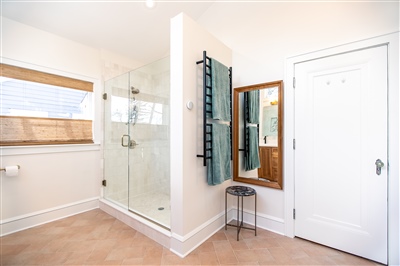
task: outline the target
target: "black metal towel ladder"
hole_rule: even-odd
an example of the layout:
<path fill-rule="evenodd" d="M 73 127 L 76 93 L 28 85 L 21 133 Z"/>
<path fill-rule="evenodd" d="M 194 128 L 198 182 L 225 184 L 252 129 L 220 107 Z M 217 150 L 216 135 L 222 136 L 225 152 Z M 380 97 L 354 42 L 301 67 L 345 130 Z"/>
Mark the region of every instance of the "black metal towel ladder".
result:
<path fill-rule="evenodd" d="M 196 155 L 203 158 L 203 165 L 206 166 L 207 164 L 207 160 L 212 158 L 212 123 L 207 123 L 207 114 L 210 114 L 210 119 L 212 116 L 212 83 L 211 62 L 211 58 L 207 56 L 206 51 L 203 51 L 203 60 L 197 61 L 196 64 L 203 64 L 203 155 Z M 230 66 L 229 70 L 230 88 L 230 113 L 232 119 L 232 69 Z M 230 138 L 232 141 L 232 121 L 230 121 Z M 232 144 L 231 146 L 231 161 L 232 159 Z"/>

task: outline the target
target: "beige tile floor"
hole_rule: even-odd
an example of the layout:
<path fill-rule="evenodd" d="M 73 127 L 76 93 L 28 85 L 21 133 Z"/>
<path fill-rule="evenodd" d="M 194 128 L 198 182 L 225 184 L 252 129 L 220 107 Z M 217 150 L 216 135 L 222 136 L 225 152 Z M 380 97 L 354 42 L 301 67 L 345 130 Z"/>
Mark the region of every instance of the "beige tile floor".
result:
<path fill-rule="evenodd" d="M 1 243 L 0 264 L 5 265 L 226 265 L 230 264 L 247 265 L 379 265 L 373 262 L 332 249 L 297 238 L 291 239 L 259 228 L 257 236 L 253 236 L 255 231 L 243 230 L 240 235 L 240 241 L 236 241 L 236 233 L 235 228 L 229 226 L 227 231 L 222 229 L 183 259 L 173 253 L 159 244 L 102 211 L 97 209 L 16 233 L 0 238 Z"/>

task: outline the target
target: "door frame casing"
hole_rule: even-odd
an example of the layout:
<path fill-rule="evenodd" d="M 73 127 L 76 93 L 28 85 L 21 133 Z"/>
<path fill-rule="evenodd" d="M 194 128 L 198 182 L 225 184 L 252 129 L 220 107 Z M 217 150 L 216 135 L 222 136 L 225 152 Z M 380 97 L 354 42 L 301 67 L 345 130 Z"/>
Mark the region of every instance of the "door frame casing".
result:
<path fill-rule="evenodd" d="M 349 52 L 376 46 L 387 45 L 388 49 L 388 157 L 388 161 L 390 165 L 388 169 L 388 264 L 392 265 L 396 265 L 400 264 L 400 215 L 399 211 L 400 207 L 400 192 L 399 173 L 400 158 L 399 154 L 400 148 L 399 135 L 400 105 L 399 82 L 399 32 L 380 36 L 364 40 L 294 56 L 287 57 L 285 61 L 285 87 L 284 96 L 285 100 L 284 113 L 284 126 L 285 130 L 284 143 L 284 166 L 283 173 L 284 177 L 285 223 L 285 235 L 293 238 L 295 235 L 293 212 L 295 205 L 295 179 L 294 164 L 295 154 L 293 148 L 295 114 L 294 113 L 294 73 L 295 65 L 307 61 L 330 56 Z"/>

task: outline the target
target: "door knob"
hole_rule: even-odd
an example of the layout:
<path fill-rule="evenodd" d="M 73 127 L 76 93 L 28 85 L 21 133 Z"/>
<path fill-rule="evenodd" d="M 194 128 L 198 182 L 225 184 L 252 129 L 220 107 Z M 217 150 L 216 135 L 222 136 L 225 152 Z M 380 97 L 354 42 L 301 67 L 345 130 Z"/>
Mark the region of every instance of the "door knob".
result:
<path fill-rule="evenodd" d="M 384 163 L 379 159 L 377 159 L 375 163 L 376 167 L 376 174 L 379 175 L 381 174 L 381 169 L 384 165 Z"/>

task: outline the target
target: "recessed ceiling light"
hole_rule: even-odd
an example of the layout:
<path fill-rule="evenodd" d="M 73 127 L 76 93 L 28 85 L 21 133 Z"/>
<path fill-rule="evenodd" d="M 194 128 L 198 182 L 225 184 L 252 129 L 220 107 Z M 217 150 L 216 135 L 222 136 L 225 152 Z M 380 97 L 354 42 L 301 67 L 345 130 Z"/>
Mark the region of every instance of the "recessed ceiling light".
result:
<path fill-rule="evenodd" d="M 156 3 L 155 2 L 154 0 L 146 0 L 146 6 L 150 9 L 154 8 Z"/>

